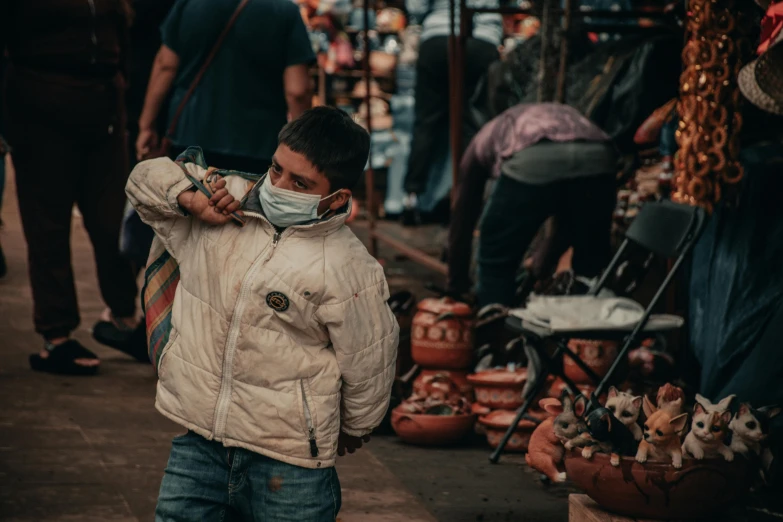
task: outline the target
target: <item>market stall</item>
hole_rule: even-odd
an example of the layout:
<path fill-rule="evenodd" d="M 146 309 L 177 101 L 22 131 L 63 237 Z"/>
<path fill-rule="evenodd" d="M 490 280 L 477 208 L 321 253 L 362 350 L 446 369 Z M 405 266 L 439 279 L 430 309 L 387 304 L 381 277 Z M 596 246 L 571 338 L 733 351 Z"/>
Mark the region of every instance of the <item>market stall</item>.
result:
<path fill-rule="evenodd" d="M 714 419 L 723 434 L 734 420 L 768 424 L 778 413 L 761 403 L 783 400 L 749 384 L 748 372 L 760 364 L 751 343 L 770 343 L 769 320 L 783 309 L 778 277 L 766 285 L 743 268 L 752 265 L 777 275 L 771 263 L 779 249 L 776 242 L 770 255 L 752 255 L 760 239 L 748 229 L 752 222 L 779 239 L 781 217 L 761 187 L 779 188 L 767 174 L 782 157 L 779 141 L 760 149 L 748 146 L 746 112 L 737 84 L 738 72 L 753 56 L 754 6 L 728 0 L 693 0 L 664 6 L 651 1 L 620 9 L 592 8 L 578 0 L 527 2 L 492 8 L 471 8 L 466 0 L 453 0 L 450 44 L 451 186 L 458 184 L 463 108 L 464 47 L 475 13 L 501 13 L 513 32 L 528 34 L 507 45 L 506 52 L 530 57 L 529 35 L 538 34 L 534 80 L 520 88 L 520 80 L 512 79 L 507 104 L 547 100 L 570 103 L 606 128 L 615 142 L 635 150 L 638 161 L 621 173 L 613 227 L 617 245 L 626 237 L 653 251 L 604 273 L 598 286 L 606 283 L 619 295 L 633 296 L 646 304 L 633 312 L 643 319 L 614 337 L 570 332 L 555 342 L 521 322 L 532 320 L 522 312 L 510 314 L 522 320 L 510 335 L 482 336 L 484 327 L 504 321 L 510 312 L 496 308 L 478 312 L 449 298 L 423 300 L 412 322 L 412 295 L 405 298 L 411 348 L 398 368 L 404 394 L 396 397 L 390 423 L 401 439 L 412 444 L 441 445 L 456 443 L 475 431 L 485 435 L 496 463 L 503 450 L 535 453 L 527 462 L 556 482 L 568 475 L 605 509 L 636 516 L 661 516 L 660 503 L 635 511 L 583 478 L 601 475 L 609 486 L 620 476 L 659 484 L 648 499 L 676 487 L 677 477 L 698 475 L 700 469 L 736 484 L 720 495 L 728 502 L 753 482 L 746 459 L 724 465 L 720 453 L 700 467 L 691 462 L 681 470 L 640 461 L 638 442 L 618 452 L 620 467 L 602 457 L 592 461 L 566 451 L 554 468 L 535 457 L 536 436 L 543 428 L 551 439 L 554 418 L 593 413 L 613 401 L 613 414 L 619 415 L 617 400 L 624 401 L 636 430 L 662 406 L 660 400 L 642 409 L 642 397 L 683 389 L 665 383 L 676 380 L 687 392 L 689 418 L 677 431 L 681 440 L 690 428 L 698 440 L 697 415 L 712 414 L 710 400 L 739 394 L 727 416 Z M 346 33 L 355 52 L 353 68 L 334 69 L 341 40 L 334 42 L 317 72 L 320 102 L 341 104 L 373 133 L 398 130 L 393 99 L 408 88 L 403 72 L 415 55 L 409 27 L 395 36 L 402 50 L 393 69 L 376 54 L 384 35 L 366 31 L 376 10 L 365 0 L 360 29 Z M 437 273 L 446 274 L 447 266 L 440 260 L 377 228 L 379 172 L 390 165 L 372 160 L 366 174 L 366 210 L 373 254 L 380 242 Z M 643 323 L 662 311 L 678 314 L 677 323 L 688 335 L 675 354 L 671 348 L 678 342 Z M 676 69 L 680 92 L 664 93 L 655 82 L 671 80 L 649 56 L 671 56 L 672 41 L 677 49 L 666 70 Z M 681 218 L 659 217 L 644 225 L 636 218 L 658 205 L 670 205 Z M 575 287 L 573 278 L 535 287 L 537 292 L 568 293 Z M 580 46 L 568 47 L 577 34 L 594 43 L 592 62 Z M 694 386 L 682 361 L 699 364 L 704 373 Z M 672 233 L 675 221 L 683 226 L 679 240 L 665 247 L 660 238 Z M 577 415 L 577 404 L 563 392 L 587 396 L 589 404 Z M 719 277 L 728 277 L 732 284 L 716 292 L 705 288 L 719 286 Z M 730 294 L 744 303 L 742 311 L 727 305 Z M 489 356 L 489 345 L 499 345 L 503 360 Z M 647 84 L 647 92 L 628 89 L 633 82 Z M 770 220 L 748 211 L 755 204 Z M 687 506 L 680 506 L 682 517 L 694 515 Z M 655 254 L 672 259 L 654 264 Z M 704 316 L 707 309 L 717 311 L 718 317 Z M 696 390 L 708 396 L 694 402 Z M 617 34 L 644 36 L 617 39 Z M 748 172 L 762 173 L 747 181 Z M 634 390 L 627 397 L 618 390 Z M 458 11 L 460 27 L 453 26 Z M 552 439 L 559 449 L 563 439 Z M 741 363 L 736 371 L 728 363 Z"/>

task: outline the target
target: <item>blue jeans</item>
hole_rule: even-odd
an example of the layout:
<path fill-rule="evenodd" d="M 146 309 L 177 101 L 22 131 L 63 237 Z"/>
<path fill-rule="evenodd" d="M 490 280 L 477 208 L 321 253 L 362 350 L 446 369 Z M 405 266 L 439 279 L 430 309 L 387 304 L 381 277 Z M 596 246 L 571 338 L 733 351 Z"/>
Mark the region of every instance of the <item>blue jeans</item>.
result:
<path fill-rule="evenodd" d="M 161 485 L 155 517 L 155 522 L 188 522 L 197 520 L 204 522 L 250 521 L 259 522 L 334 522 L 341 506 L 341 491 L 336 471 L 333 467 L 322 469 L 308 469 L 284 463 L 241 448 L 228 448 L 217 442 L 208 440 L 190 431 L 184 435 L 176 437 L 172 442 L 172 449 Z"/>

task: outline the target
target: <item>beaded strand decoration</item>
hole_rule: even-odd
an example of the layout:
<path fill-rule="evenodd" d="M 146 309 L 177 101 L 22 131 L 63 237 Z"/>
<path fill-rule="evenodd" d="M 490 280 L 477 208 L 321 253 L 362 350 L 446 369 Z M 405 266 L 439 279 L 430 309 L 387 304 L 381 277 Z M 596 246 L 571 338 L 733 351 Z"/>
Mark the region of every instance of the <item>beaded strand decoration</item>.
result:
<path fill-rule="evenodd" d="M 745 0 L 690 0 L 686 30 L 687 41 L 682 55 L 684 70 L 680 79 L 680 98 L 678 104 L 679 124 L 676 135 L 679 148 L 674 161 L 675 171 L 673 201 L 701 206 L 711 212 L 725 190 L 737 184 L 743 178 L 743 170 L 739 161 L 740 137 L 743 122 L 740 110 L 741 96 L 737 83 L 738 72 L 752 55 L 752 47 L 748 38 L 748 17 L 743 14 Z"/>

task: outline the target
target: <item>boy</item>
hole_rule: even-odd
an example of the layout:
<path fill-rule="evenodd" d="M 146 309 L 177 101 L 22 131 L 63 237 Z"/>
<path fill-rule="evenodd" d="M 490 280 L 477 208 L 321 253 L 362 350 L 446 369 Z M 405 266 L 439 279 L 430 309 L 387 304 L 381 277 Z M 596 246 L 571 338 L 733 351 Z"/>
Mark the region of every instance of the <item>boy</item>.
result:
<path fill-rule="evenodd" d="M 207 176 L 207 169 L 185 161 L 182 166 L 164 158 L 142 162 L 132 172 L 126 191 L 135 208 L 180 265 L 181 278 L 174 300 L 171 337 L 160 359 L 156 408 L 164 415 L 189 430 L 175 439 L 158 498 L 156 521 L 256 520 L 309 522 L 334 521 L 340 507 L 340 488 L 334 468 L 335 454 L 353 453 L 385 416 L 394 374 L 399 327 L 386 302 L 389 296 L 383 270 L 344 223 L 350 208 L 351 189 L 362 173 L 369 154 L 369 135 L 340 110 L 319 106 L 283 127 L 269 173 L 248 191 L 227 188 L 227 178 L 211 184 L 214 191 L 211 199 L 195 190 L 183 171 L 200 180 Z M 243 228 L 231 224 L 231 212 L 241 213 L 247 223 Z M 230 180 L 247 186 L 237 175 Z"/>

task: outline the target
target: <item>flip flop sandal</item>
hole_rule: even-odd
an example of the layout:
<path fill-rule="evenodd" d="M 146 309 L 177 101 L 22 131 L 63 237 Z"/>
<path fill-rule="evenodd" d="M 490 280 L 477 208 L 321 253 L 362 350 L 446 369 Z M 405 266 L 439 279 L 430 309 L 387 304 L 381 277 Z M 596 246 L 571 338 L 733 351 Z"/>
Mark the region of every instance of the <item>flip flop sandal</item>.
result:
<path fill-rule="evenodd" d="M 44 358 L 37 354 L 30 355 L 29 360 L 31 368 L 36 371 L 62 375 L 93 375 L 97 373 L 99 365 L 93 366 L 84 366 L 76 363 L 75 359 L 93 359 L 98 360 L 97 356 L 89 350 L 84 347 L 76 340 L 69 340 L 51 349 L 48 357 Z"/>
<path fill-rule="evenodd" d="M 122 352 L 132 357 L 139 362 L 150 363 L 149 356 L 147 349 L 146 331 L 144 320 L 134 329 L 120 327 L 113 322 L 103 321 L 99 321 L 93 328 L 92 334 L 94 339 L 100 343 Z"/>

